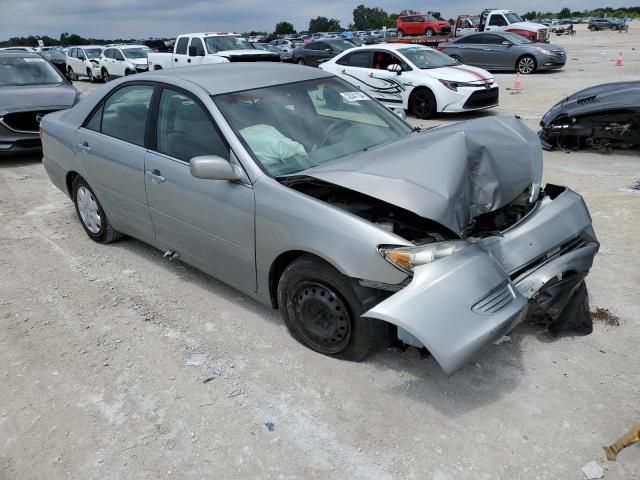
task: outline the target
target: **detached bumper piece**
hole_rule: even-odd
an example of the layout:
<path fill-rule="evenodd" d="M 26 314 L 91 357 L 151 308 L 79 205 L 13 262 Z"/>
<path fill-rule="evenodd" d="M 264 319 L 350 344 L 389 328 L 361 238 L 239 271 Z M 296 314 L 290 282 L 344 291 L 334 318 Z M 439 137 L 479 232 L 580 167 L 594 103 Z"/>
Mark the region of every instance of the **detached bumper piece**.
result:
<path fill-rule="evenodd" d="M 495 342 L 527 317 L 540 317 L 548 321 L 552 332 L 567 330 L 585 334 L 592 330 L 584 279 L 591 266 L 599 245 L 591 226 L 591 219 L 583 199 L 569 189 L 547 185 L 547 194 L 527 217 L 498 236 L 486 237 L 450 256 L 429 264 L 417 267 L 409 285 L 368 311 L 364 316 L 387 321 L 399 327 L 400 337 L 412 340 L 411 345 L 427 348 L 447 375 L 455 372 L 481 350 Z"/>
<path fill-rule="evenodd" d="M 483 90 L 479 90 L 473 93 L 465 103 L 463 106 L 464 109 L 471 109 L 488 108 L 499 104 L 499 87 L 494 87 L 489 89 Z"/>

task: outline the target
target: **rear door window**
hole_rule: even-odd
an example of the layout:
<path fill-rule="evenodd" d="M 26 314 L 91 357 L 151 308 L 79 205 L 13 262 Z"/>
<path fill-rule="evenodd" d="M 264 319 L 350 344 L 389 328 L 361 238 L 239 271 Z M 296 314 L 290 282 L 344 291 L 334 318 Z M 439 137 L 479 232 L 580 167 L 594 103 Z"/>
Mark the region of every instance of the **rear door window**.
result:
<path fill-rule="evenodd" d="M 191 39 L 191 43 L 190 45 L 191 47 L 195 47 L 196 51 L 195 53 L 197 57 L 201 55 L 205 52 L 203 43 L 200 38 L 195 37 Z"/>
<path fill-rule="evenodd" d="M 185 55 L 187 54 L 187 49 L 189 41 L 189 37 L 181 37 L 178 41 L 175 52 L 176 54 Z"/>
<path fill-rule="evenodd" d="M 133 85 L 119 89 L 104 102 L 100 132 L 104 134 L 136 145 L 143 146 L 145 142 L 145 133 L 149 108 L 154 87 L 150 85 Z M 92 117 L 87 126 L 96 124 Z"/>

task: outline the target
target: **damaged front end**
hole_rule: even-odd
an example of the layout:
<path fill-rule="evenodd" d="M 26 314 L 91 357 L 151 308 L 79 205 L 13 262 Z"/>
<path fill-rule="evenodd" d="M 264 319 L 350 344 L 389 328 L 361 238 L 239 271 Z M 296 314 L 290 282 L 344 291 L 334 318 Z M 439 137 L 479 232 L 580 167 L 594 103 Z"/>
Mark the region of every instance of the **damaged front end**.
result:
<path fill-rule="evenodd" d="M 564 150 L 576 150 L 587 146 L 603 152 L 612 148 L 629 148 L 640 147 L 640 82 L 633 82 L 621 82 L 595 86 L 571 95 L 554 106 L 545 114 L 540 123 L 542 129 L 539 134 L 543 148 L 550 150 L 557 148 Z"/>
<path fill-rule="evenodd" d="M 542 156 L 537 136 L 514 118 L 494 118 L 467 122 L 422 133 L 406 141 L 361 154 L 349 160 L 334 162 L 278 179 L 282 184 L 357 216 L 396 236 L 399 243 L 378 245 L 377 254 L 408 276 L 398 285 L 385 284 L 374 279 L 356 279 L 364 286 L 386 291 L 379 303 L 362 315 L 396 325 L 399 339 L 406 344 L 427 349 L 448 375 L 460 368 L 477 353 L 500 338 L 528 316 L 543 319 L 553 332 L 568 329 L 589 334 L 591 327 L 584 278 L 588 273 L 599 245 L 592 228 L 590 215 L 581 196 L 567 188 L 551 185 L 541 188 Z"/>

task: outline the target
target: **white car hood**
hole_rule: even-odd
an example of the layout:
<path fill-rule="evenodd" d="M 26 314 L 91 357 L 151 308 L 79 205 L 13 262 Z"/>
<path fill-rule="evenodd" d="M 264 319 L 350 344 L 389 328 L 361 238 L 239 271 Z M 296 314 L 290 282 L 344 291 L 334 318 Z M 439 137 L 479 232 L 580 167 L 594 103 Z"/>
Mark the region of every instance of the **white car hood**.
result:
<path fill-rule="evenodd" d="M 439 79 L 460 82 L 478 82 L 478 84 L 493 83 L 495 80 L 494 76 L 485 70 L 480 68 L 467 65 L 456 65 L 456 66 L 437 68 L 424 70 L 424 72 L 434 78 Z"/>
<path fill-rule="evenodd" d="M 542 29 L 548 29 L 548 27 L 542 24 L 535 23 L 531 22 L 516 22 L 511 24 L 507 28 L 507 30 L 515 29 L 519 29 L 528 31 L 537 32 Z"/>
<path fill-rule="evenodd" d="M 268 55 L 276 52 L 269 52 L 261 50 L 255 49 L 239 49 L 237 50 L 219 51 L 215 54 L 224 57 L 232 56 L 255 55 Z"/>
<path fill-rule="evenodd" d="M 129 59 L 132 64 L 137 65 L 148 65 L 148 59 L 146 58 L 138 58 L 136 59 Z"/>

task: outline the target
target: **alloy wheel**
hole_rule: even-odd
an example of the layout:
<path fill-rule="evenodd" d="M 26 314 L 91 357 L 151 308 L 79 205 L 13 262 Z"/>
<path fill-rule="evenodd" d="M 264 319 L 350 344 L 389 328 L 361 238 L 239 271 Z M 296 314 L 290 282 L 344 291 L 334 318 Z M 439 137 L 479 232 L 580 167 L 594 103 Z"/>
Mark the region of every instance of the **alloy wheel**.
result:
<path fill-rule="evenodd" d="M 529 57 L 524 57 L 518 61 L 518 71 L 523 74 L 528 74 L 532 73 L 535 69 L 535 61 L 533 58 Z"/>
<path fill-rule="evenodd" d="M 82 221 L 85 226 L 91 233 L 96 234 L 100 232 L 101 226 L 101 218 L 97 202 L 90 190 L 89 190 L 83 186 L 77 189 L 76 200 L 78 206 L 78 210 Z"/>

